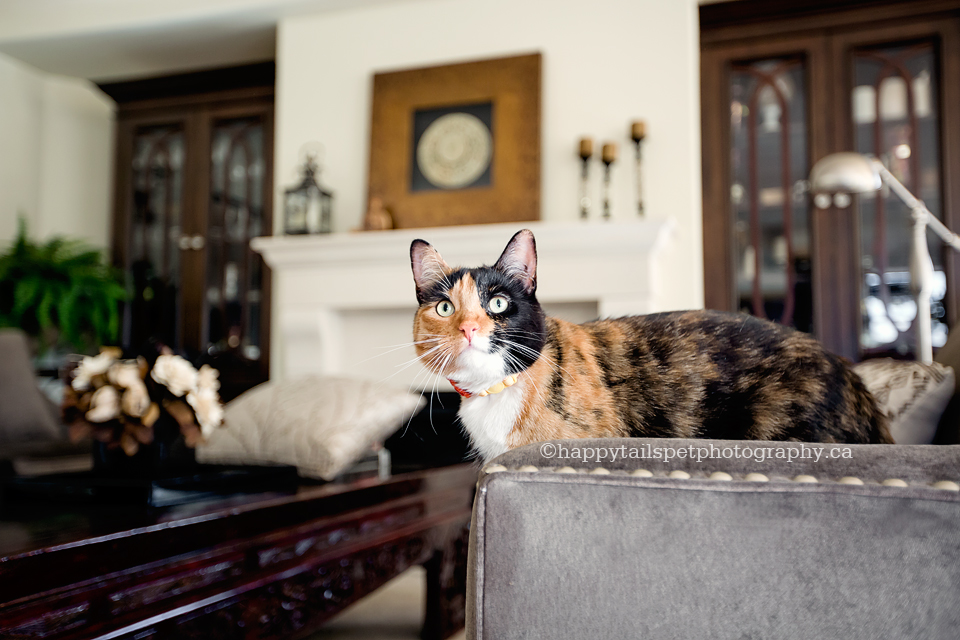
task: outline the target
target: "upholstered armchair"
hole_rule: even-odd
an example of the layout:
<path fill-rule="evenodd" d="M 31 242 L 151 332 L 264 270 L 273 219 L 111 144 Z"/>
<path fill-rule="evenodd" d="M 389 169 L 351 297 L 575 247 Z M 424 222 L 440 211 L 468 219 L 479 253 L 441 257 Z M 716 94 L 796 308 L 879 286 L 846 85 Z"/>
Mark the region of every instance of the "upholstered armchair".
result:
<path fill-rule="evenodd" d="M 474 509 L 468 583 L 467 638 L 494 640 L 518 638 L 676 638 L 957 638 L 960 620 L 960 446 L 900 445 L 830 445 L 653 439 L 561 440 L 512 450 L 483 468 Z"/>

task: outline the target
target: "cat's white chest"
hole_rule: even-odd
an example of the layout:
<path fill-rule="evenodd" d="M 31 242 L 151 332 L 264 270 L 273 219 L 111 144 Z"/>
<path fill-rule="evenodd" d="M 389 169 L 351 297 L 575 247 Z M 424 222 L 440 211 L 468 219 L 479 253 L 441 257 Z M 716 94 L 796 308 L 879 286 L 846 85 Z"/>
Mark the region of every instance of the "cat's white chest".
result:
<path fill-rule="evenodd" d="M 524 395 L 520 385 L 515 385 L 498 394 L 464 399 L 459 410 L 458 415 L 468 434 L 474 447 L 484 461 L 488 461 L 508 450 L 507 441 L 508 436 L 516 424 L 521 414 Z"/>

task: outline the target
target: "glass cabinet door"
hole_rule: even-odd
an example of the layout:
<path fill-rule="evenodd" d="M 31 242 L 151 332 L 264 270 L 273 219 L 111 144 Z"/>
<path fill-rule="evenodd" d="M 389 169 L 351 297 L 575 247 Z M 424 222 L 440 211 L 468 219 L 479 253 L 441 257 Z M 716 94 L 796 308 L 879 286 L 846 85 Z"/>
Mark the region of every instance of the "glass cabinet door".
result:
<path fill-rule="evenodd" d="M 850 96 L 854 150 L 878 157 L 899 180 L 926 205 L 936 217 L 943 219 L 938 71 L 939 65 L 936 43 L 930 40 L 901 44 L 854 48 L 851 53 L 853 87 Z M 860 345 L 864 355 L 907 355 L 914 352 L 916 341 L 913 326 L 917 311 L 909 270 L 912 219 L 909 209 L 888 188 L 877 193 L 861 195 L 858 200 L 861 239 L 860 248 L 862 276 Z M 934 348 L 942 346 L 947 338 L 945 301 L 947 280 L 944 264 L 944 244 L 934 233 L 927 233 L 927 239 L 935 270 L 935 282 L 932 304 L 932 341 Z"/>
<path fill-rule="evenodd" d="M 264 268 L 261 257 L 250 249 L 249 240 L 270 231 L 265 228 L 264 201 L 264 183 L 266 163 L 264 152 L 264 120 L 259 117 L 216 120 L 212 127 L 211 150 L 211 183 L 207 233 L 207 261 L 205 299 L 205 348 L 210 355 L 230 352 L 247 361 L 260 362 L 263 348 L 263 316 L 270 311 L 263 308 Z"/>
<path fill-rule="evenodd" d="M 182 347 L 179 326 L 182 291 L 179 239 L 181 235 L 185 146 L 184 128 L 179 124 L 138 127 L 133 133 L 131 173 L 131 199 L 127 260 L 127 269 L 133 283 L 133 295 L 125 315 L 124 342 L 138 347 L 151 337 L 178 348 Z"/>
<path fill-rule="evenodd" d="M 249 248 L 251 238 L 271 233 L 272 135 L 272 100 L 239 105 L 203 105 L 172 109 L 170 114 L 141 113 L 119 121 L 118 204 L 117 237 L 121 240 L 116 262 L 125 268 L 133 282 L 134 294 L 124 311 L 124 346 L 134 352 L 143 350 L 155 340 L 198 362 L 207 362 L 220 369 L 221 397 L 228 400 L 269 377 L 269 274 L 260 256 Z"/>
<path fill-rule="evenodd" d="M 960 232 L 960 82 L 960 14 L 903 0 L 883 4 L 883 16 L 873 5 L 841 6 L 746 1 L 742 3 L 709 3 L 700 5 L 704 268 L 705 303 L 709 308 L 749 313 L 812 332 L 830 351 L 852 360 L 881 356 L 910 357 L 916 352 L 916 304 L 909 270 L 912 222 L 909 210 L 886 188 L 873 194 L 819 200 L 822 207 L 814 207 L 807 178 L 812 164 L 833 153 L 855 151 L 876 157 L 949 228 Z M 946 343 L 950 326 L 960 320 L 960 254 L 946 248 L 932 231 L 926 237 L 936 274 L 931 308 L 933 349 Z"/>
<path fill-rule="evenodd" d="M 804 186 L 809 168 L 806 69 L 803 57 L 786 57 L 734 63 L 729 73 L 730 145 L 730 205 L 733 218 L 733 253 L 736 297 L 739 310 L 807 331 L 812 329 L 811 246 L 809 198 Z"/>

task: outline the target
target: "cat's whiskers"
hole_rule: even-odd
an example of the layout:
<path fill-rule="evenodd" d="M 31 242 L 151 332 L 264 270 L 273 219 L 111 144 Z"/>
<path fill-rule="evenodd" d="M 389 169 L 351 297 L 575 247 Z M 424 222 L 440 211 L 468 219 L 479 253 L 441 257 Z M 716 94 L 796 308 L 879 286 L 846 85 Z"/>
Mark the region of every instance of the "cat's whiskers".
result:
<path fill-rule="evenodd" d="M 545 353 L 543 349 L 538 350 L 515 340 L 501 336 L 500 340 L 503 344 L 513 348 L 522 354 L 529 356 L 534 361 L 541 357 L 546 360 L 552 360 L 551 356 Z"/>
<path fill-rule="evenodd" d="M 430 355 L 437 350 L 443 349 L 445 345 L 441 344 L 433 347 L 427 351 L 403 363 L 396 365 L 399 368 L 394 373 L 378 381 L 378 386 L 381 386 L 389 380 L 410 368 L 418 363 L 423 364 L 423 359 Z M 415 380 L 423 372 L 421 372 L 413 379 Z"/>
<path fill-rule="evenodd" d="M 417 381 L 422 375 L 430 373 L 425 369 L 421 369 L 414 377 L 408 389 L 408 393 L 413 393 L 415 385 L 417 384 Z M 408 420 L 400 437 L 402 438 L 406 436 L 408 430 L 413 418 L 418 412 L 414 412 L 409 416 Z M 422 389 L 419 397 L 422 399 Z"/>
<path fill-rule="evenodd" d="M 530 356 L 533 360 L 542 359 L 555 370 L 559 370 L 569 376 L 570 372 L 563 367 L 557 364 L 553 358 L 542 351 L 539 351 L 510 339 L 501 337 L 500 340 L 505 346 L 512 347 L 518 351 Z M 507 349 L 502 352 L 508 354 Z"/>
<path fill-rule="evenodd" d="M 425 365 L 433 373 L 438 374 L 442 374 L 449 361 L 453 356 L 453 352 L 456 346 L 449 344 L 443 346 L 443 348 L 440 353 L 432 357 Z M 439 367 L 436 363 L 440 363 Z"/>
<path fill-rule="evenodd" d="M 509 327 L 502 330 L 506 332 L 513 333 L 524 334 L 536 337 L 543 337 L 543 333 L 539 331 L 533 331 L 525 329 L 518 327 Z"/>
<path fill-rule="evenodd" d="M 430 398 L 430 411 L 429 415 L 431 428 L 436 435 L 437 432 L 433 422 L 433 401 L 434 397 L 438 397 L 438 387 L 441 382 L 441 373 L 435 373 L 434 378 L 434 384 Z M 453 355 L 452 348 L 439 367 L 440 371 L 444 371 L 446 367 Z M 441 401 L 441 407 L 443 406 Z"/>
<path fill-rule="evenodd" d="M 507 329 L 502 329 L 500 333 L 511 335 L 526 336 L 536 338 L 542 337 L 541 333 L 514 328 L 509 328 Z"/>
<path fill-rule="evenodd" d="M 443 339 L 444 336 L 437 334 L 428 334 L 424 333 L 425 339 L 402 343 L 394 345 L 388 345 L 378 348 L 383 349 L 400 348 Z"/>
<path fill-rule="evenodd" d="M 415 356 L 411 359 L 394 366 L 397 367 L 401 367 L 404 369 L 413 364 L 424 361 L 422 360 L 437 351 L 441 350 L 446 346 L 443 344 L 439 344 L 432 347 L 423 353 Z"/>
<path fill-rule="evenodd" d="M 375 355 L 360 361 L 353 363 L 353 367 L 359 365 L 395 352 L 404 349 L 413 347 L 414 348 L 418 345 L 443 341 L 444 337 L 436 337 L 397 345 L 393 345 L 379 348 L 386 350 L 381 353 Z"/>
<path fill-rule="evenodd" d="M 513 354 L 508 351 L 504 351 L 502 355 L 505 361 L 509 364 L 521 370 L 524 370 L 525 365 L 517 356 Z"/>
<path fill-rule="evenodd" d="M 540 356 L 541 352 L 515 341 L 508 338 L 501 338 L 502 342 L 506 345 L 512 347 L 518 351 L 525 354 L 538 357 Z"/>
<path fill-rule="evenodd" d="M 527 385 L 531 387 L 536 392 L 541 404 L 546 403 L 546 398 L 544 394 L 544 391 L 538 383 L 535 377 L 527 376 L 525 379 Z M 508 352 L 504 354 L 517 368 L 522 370 L 523 363 L 515 356 Z"/>
<path fill-rule="evenodd" d="M 441 341 L 445 338 L 439 334 L 423 333 L 424 339 L 398 345 L 393 345 L 382 348 L 389 350 L 353 364 L 354 367 L 369 361 L 405 348 L 415 347 L 421 344 L 428 344 Z M 396 365 L 399 370 L 377 382 L 377 389 L 393 377 L 401 373 L 420 360 L 424 356 L 415 356 L 414 358 L 403 363 Z M 429 354 L 432 349 L 427 351 L 424 355 Z"/>
<path fill-rule="evenodd" d="M 496 337 L 503 339 L 518 338 L 518 339 L 529 338 L 539 341 L 543 339 L 543 335 L 540 333 L 533 332 L 516 329 L 504 329 L 506 330 L 501 330 L 496 333 Z M 513 342 L 519 346 L 526 346 L 515 342 Z M 532 349 L 530 346 L 525 348 Z"/>
<path fill-rule="evenodd" d="M 441 374 L 430 369 L 436 362 L 440 361 L 439 371 L 443 371 L 453 356 L 454 346 L 449 345 L 439 345 L 447 347 L 439 353 L 433 356 L 425 365 L 424 369 L 418 372 L 407 391 L 412 391 L 414 386 L 421 375 L 434 375 L 434 385 L 430 397 L 430 406 L 429 417 L 432 431 L 437 432 L 433 423 L 433 398 L 437 393 L 438 386 L 440 382 Z M 414 416 L 411 415 L 405 427 L 401 438 L 405 436 Z M 427 387 L 425 383 L 420 391 L 420 398 L 422 399 Z"/>
<path fill-rule="evenodd" d="M 438 283 L 443 283 L 448 291 L 453 285 L 449 280 L 449 274 L 445 266 L 440 260 L 434 258 L 423 262 L 423 266 L 424 270 L 423 275 L 425 279 Z"/>
<path fill-rule="evenodd" d="M 537 384 L 537 380 L 533 377 L 528 376 L 523 379 L 526 386 L 530 387 L 537 396 L 540 405 L 545 404 L 547 400 L 541 385 Z M 505 359 L 509 364 L 513 364 L 518 369 L 522 371 L 524 368 L 523 363 L 514 355 L 504 350 L 503 355 Z"/>
<path fill-rule="evenodd" d="M 407 391 L 412 392 L 417 385 L 417 381 L 424 375 L 428 381 L 430 375 L 438 375 L 429 368 L 441 358 L 449 358 L 452 354 L 452 347 L 449 345 L 440 345 L 430 351 L 423 354 L 415 359 L 414 363 L 431 354 L 430 359 L 425 363 L 421 362 L 424 366 L 414 377 L 409 386 Z M 413 416 L 411 416 L 401 437 L 405 435 Z M 427 385 L 428 384 L 424 384 L 421 388 L 420 397 L 422 397 Z M 441 348 L 441 352 L 432 355 L 431 352 Z"/>

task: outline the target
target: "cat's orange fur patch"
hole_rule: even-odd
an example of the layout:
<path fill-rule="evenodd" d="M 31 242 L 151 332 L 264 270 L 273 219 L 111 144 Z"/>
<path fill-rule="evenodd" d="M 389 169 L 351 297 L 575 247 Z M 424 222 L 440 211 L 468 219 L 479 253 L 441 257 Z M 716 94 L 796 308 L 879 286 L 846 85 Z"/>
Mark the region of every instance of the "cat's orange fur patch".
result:
<path fill-rule="evenodd" d="M 520 378 L 525 396 L 523 409 L 517 423 L 507 438 L 507 444 L 511 448 L 534 442 L 560 438 L 611 437 L 624 435 L 612 394 L 600 381 L 603 377 L 598 361 L 595 344 L 581 327 L 561 320 L 549 319 L 559 338 L 567 347 L 569 357 L 558 366 L 556 350 L 548 345 L 541 356 Z M 566 417 L 550 407 L 551 386 L 558 368 L 563 388 L 563 400 Z M 571 415 L 590 415 L 592 419 L 589 425 L 579 425 L 567 418 Z"/>

